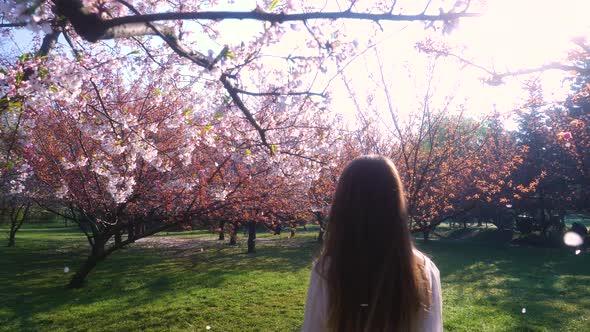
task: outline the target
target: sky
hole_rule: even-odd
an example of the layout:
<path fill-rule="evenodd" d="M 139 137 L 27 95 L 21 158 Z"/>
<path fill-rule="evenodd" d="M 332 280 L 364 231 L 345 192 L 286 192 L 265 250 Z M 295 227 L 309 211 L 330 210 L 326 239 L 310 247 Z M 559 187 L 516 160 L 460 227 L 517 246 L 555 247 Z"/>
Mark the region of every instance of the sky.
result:
<path fill-rule="evenodd" d="M 412 24 L 402 30 L 405 25 L 393 24 L 384 27 L 387 40 L 380 45 L 379 50 L 388 74 L 399 112 L 415 110 L 416 96 L 424 93 L 424 80 L 419 77 L 426 77 L 426 66 L 425 55 L 418 52 L 414 47 L 416 41 L 429 37 L 442 40 L 452 45 L 461 46 L 465 49 L 460 54 L 478 64 L 499 71 L 538 67 L 549 62 L 564 61 L 568 51 L 575 47 L 570 38 L 581 35 L 590 36 L 589 23 L 586 16 L 590 11 L 590 1 L 580 0 L 549 1 L 544 0 L 488 0 L 488 8 L 483 17 L 461 20 L 459 26 L 449 34 L 442 36 L 440 32 L 425 30 L 421 24 Z M 522 88 L 522 83 L 533 76 L 538 76 L 542 79 L 546 101 L 562 101 L 569 90 L 566 72 L 554 70 L 532 75 L 523 75 L 508 79 L 501 86 L 491 86 L 482 82 L 481 77 L 488 77 L 480 70 L 469 67 L 461 69 L 462 65 L 454 61 L 442 61 L 437 65 L 439 78 L 437 82 L 438 96 L 440 100 L 449 95 L 455 95 L 455 100 L 466 105 L 467 109 L 473 114 L 490 112 L 494 108 L 502 112 L 509 112 L 522 104 L 525 94 Z M 353 69 L 351 75 L 362 75 L 363 65 Z M 516 125 L 513 118 L 505 123 L 508 129 L 515 129 Z M 413 73 L 408 79 L 408 69 Z M 347 22 L 348 27 L 356 22 Z"/>
<path fill-rule="evenodd" d="M 446 36 L 440 32 L 425 29 L 422 23 L 382 22 L 383 31 L 377 31 L 374 40 L 380 42 L 376 49 L 396 108 L 401 115 L 415 111 L 418 102 L 424 93 L 429 63 L 428 57 L 416 50 L 415 43 L 428 37 L 434 38 L 462 48 L 461 55 L 480 65 L 500 71 L 536 67 L 552 61 L 563 61 L 569 49 L 574 48 L 570 38 L 581 35 L 590 36 L 590 25 L 585 17 L 590 11 L 590 0 L 488 0 L 483 17 L 460 20 L 459 26 Z M 494 108 L 502 112 L 508 112 L 519 107 L 523 99 L 522 82 L 532 76 L 520 76 L 508 79 L 501 86 L 490 86 L 482 82 L 485 73 L 472 67 L 463 68 L 462 64 L 450 59 L 438 61 L 436 65 L 436 88 L 434 102 L 440 104 L 447 97 L 453 95 L 456 102 L 466 105 L 467 109 L 475 116 L 489 112 Z M 198 39 L 202 49 L 210 49 L 216 54 L 225 44 L 238 45 L 241 41 L 250 39 L 261 31 L 262 22 L 229 20 L 218 23 L 222 34 L 218 40 L 205 39 L 197 33 L 192 35 Z M 352 62 L 343 73 L 351 81 L 360 101 L 366 100 L 366 92 L 378 88 L 371 77 L 380 74 L 375 50 L 371 50 Z M 568 92 L 567 73 L 553 70 L 537 74 L 542 79 L 546 99 L 550 101 L 562 100 Z M 346 116 L 354 117 L 355 109 L 341 80 L 337 79 L 331 82 L 329 91 L 333 97 L 332 107 Z M 292 31 L 286 34 L 283 41 L 265 50 L 269 54 L 289 54 L 301 41 L 301 26 L 298 31 Z M 367 29 L 375 30 L 375 25 L 367 22 L 346 21 L 339 23 L 349 39 L 367 39 Z M 30 48 L 32 35 L 24 29 L 16 34 L 14 42 L 5 40 L 0 45 L 2 49 L 13 48 L 16 43 L 22 51 Z M 249 11 L 256 7 L 256 0 L 239 0 L 229 4 L 224 4 L 212 9 L 223 10 Z M 327 73 L 315 81 L 312 90 L 322 90 L 336 71 L 335 67 L 329 67 Z M 405 12 L 418 12 L 424 8 L 424 1 L 401 1 Z M 349 7 L 345 0 L 326 1 L 326 10 L 336 10 Z M 359 0 L 357 10 L 362 10 L 362 6 L 371 4 L 366 0 Z M 515 129 L 515 122 L 508 120 L 505 125 L 510 129 Z M 431 5 L 433 13 L 437 13 L 439 0 Z M 188 27 L 197 29 L 195 24 L 186 23 Z"/>
<path fill-rule="evenodd" d="M 428 37 L 441 40 L 452 45 L 462 48 L 461 55 L 484 67 L 503 71 L 537 67 L 550 62 L 564 61 L 568 51 L 576 46 L 570 40 L 577 36 L 590 36 L 590 24 L 586 17 L 590 10 L 590 0 L 488 0 L 482 17 L 461 20 L 457 28 L 447 34 L 425 28 L 422 23 L 382 22 L 383 32 L 378 31 L 374 39 L 380 43 L 377 49 L 382 65 L 397 111 L 401 114 L 414 112 L 424 93 L 429 62 L 426 55 L 416 50 L 415 43 Z M 568 73 L 556 70 L 507 78 L 501 86 L 491 86 L 481 81 L 488 76 L 481 70 L 448 59 L 437 62 L 435 102 L 441 103 L 447 97 L 452 95 L 457 104 L 462 103 L 475 116 L 487 113 L 495 109 L 509 115 L 522 104 L 526 94 L 523 90 L 523 81 L 537 76 L 542 80 L 546 102 L 562 101 L 569 92 Z M 379 69 L 374 51 L 369 51 L 348 66 L 345 75 L 353 84 L 359 100 L 363 101 L 367 96 L 363 93 L 376 87 L 369 75 L 378 75 Z M 260 28 L 260 22 L 225 21 L 221 26 L 222 30 L 232 31 L 227 40 L 217 41 L 220 45 L 242 40 L 257 33 Z M 341 80 L 333 80 L 330 91 L 333 97 L 332 107 L 349 116 L 356 111 Z M 350 38 L 366 38 L 369 23 L 356 21 L 345 21 L 342 27 Z M 288 53 L 297 42 L 292 38 L 284 38 L 289 42 L 279 43 L 269 52 Z M 409 13 L 422 11 L 425 1 L 401 2 L 405 11 Z M 242 0 L 222 9 L 249 10 L 255 6 L 256 1 Z M 336 68 L 331 68 L 323 78 L 317 79 L 312 89 L 322 90 Z M 348 7 L 347 1 L 326 1 L 325 11 Z M 516 129 L 513 116 L 506 121 L 507 129 Z M 434 1 L 431 5 L 433 15 L 437 13 L 439 2 Z M 386 109 L 385 100 L 381 100 L 382 107 Z"/>

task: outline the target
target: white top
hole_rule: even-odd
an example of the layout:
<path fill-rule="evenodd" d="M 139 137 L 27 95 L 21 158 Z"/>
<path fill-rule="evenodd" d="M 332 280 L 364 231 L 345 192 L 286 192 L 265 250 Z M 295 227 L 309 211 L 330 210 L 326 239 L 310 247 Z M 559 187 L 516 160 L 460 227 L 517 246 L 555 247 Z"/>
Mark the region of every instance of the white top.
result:
<path fill-rule="evenodd" d="M 314 265 L 311 273 L 305 309 L 304 322 L 303 321 L 302 331 L 307 332 L 316 332 L 327 331 L 328 290 L 325 284 L 326 280 L 317 273 Z M 419 331 L 432 332 L 430 331 L 439 332 L 443 331 L 442 314 L 442 301 L 440 277 L 440 272 L 434 263 L 426 256 L 415 250 L 414 253 L 418 256 L 423 257 L 425 261 L 425 271 L 429 279 L 431 290 L 431 304 L 429 310 L 425 313 L 424 320 Z"/>

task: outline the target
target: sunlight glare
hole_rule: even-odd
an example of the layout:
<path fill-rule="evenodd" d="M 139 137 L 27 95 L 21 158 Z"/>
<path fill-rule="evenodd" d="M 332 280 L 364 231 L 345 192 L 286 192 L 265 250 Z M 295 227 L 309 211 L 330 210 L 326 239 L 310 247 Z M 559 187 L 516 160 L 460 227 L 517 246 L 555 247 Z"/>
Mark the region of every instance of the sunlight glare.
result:
<path fill-rule="evenodd" d="M 579 246 L 583 244 L 583 240 L 581 236 L 577 233 L 572 231 L 570 231 L 565 234 L 563 238 L 564 242 L 567 246 L 574 247 L 575 247 Z"/>
<path fill-rule="evenodd" d="M 488 8 L 483 17 L 469 21 L 463 21 L 455 37 L 461 39 L 472 49 L 476 57 L 489 56 L 494 63 L 512 68 L 517 68 L 538 66 L 550 61 L 555 61 L 564 57 L 568 49 L 572 48 L 571 38 L 581 34 L 588 28 L 587 14 L 590 10 L 590 1 L 582 0 L 563 0 L 558 2 L 546 0 L 521 0 L 517 1 L 505 0 L 488 1 Z M 500 70 L 505 68 L 496 68 Z"/>

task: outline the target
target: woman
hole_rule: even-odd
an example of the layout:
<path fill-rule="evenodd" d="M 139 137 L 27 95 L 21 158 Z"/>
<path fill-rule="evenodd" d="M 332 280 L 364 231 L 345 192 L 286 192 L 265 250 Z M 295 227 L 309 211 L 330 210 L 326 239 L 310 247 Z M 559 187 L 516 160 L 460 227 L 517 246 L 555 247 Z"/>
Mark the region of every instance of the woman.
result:
<path fill-rule="evenodd" d="M 322 253 L 312 270 L 302 331 L 442 331 L 442 306 L 439 271 L 431 260 L 414 248 L 408 227 L 403 187 L 396 169 L 389 159 L 378 156 L 364 156 L 355 159 L 347 165 L 340 177 L 329 216 L 327 235 Z"/>

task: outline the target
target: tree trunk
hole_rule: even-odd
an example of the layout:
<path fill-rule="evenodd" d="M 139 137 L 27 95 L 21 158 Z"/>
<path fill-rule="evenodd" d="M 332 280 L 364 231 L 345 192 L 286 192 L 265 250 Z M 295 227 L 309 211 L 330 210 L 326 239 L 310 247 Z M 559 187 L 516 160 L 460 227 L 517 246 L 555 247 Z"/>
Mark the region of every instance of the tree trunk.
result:
<path fill-rule="evenodd" d="M 296 229 L 295 227 L 291 227 L 290 230 L 290 236 L 291 238 L 295 237 Z"/>
<path fill-rule="evenodd" d="M 28 215 L 31 204 L 27 203 L 17 207 L 19 208 L 13 207 L 12 209 L 10 219 L 11 217 L 10 223 L 11 221 L 9 235 L 8 247 L 15 247 L 15 237 L 17 232 L 21 227 Z M 21 212 L 24 207 L 24 210 L 21 216 Z"/>
<path fill-rule="evenodd" d="M 15 245 L 15 240 L 16 230 L 13 230 L 12 227 L 9 233 L 9 236 L 8 247 L 14 247 Z"/>
<path fill-rule="evenodd" d="M 81 288 L 84 284 L 85 280 L 87 276 L 96 266 L 96 265 L 106 257 L 106 255 L 98 256 L 91 254 L 87 259 L 81 267 L 77 271 L 70 281 L 66 288 L 71 289 L 77 288 Z"/>
<path fill-rule="evenodd" d="M 145 232 L 145 222 L 140 222 L 136 224 L 134 228 L 135 228 L 134 238 L 137 239 L 141 238 L 143 233 Z"/>
<path fill-rule="evenodd" d="M 127 237 L 130 241 L 134 242 L 135 238 L 135 227 L 134 222 L 130 222 L 127 227 Z"/>
<path fill-rule="evenodd" d="M 225 239 L 225 235 L 224 230 L 225 220 L 220 220 L 219 225 L 219 236 L 218 240 L 223 241 Z"/>
<path fill-rule="evenodd" d="M 100 262 L 116 251 L 125 247 L 136 240 L 158 233 L 178 224 L 169 224 L 163 223 L 152 228 L 146 230 L 146 223 L 141 223 L 127 230 L 136 235 L 129 237 L 124 241 L 121 239 L 117 240 L 117 237 L 121 237 L 121 231 L 126 225 L 116 225 L 114 229 L 99 230 L 95 227 L 92 228 L 92 234 L 86 234 L 92 249 L 90 254 L 85 261 L 76 272 L 70 281 L 66 288 L 78 288 L 82 287 L 87 276 L 96 266 Z M 115 244 L 108 246 L 109 240 L 115 235 Z"/>
<path fill-rule="evenodd" d="M 248 242 L 247 240 L 248 248 L 248 253 L 254 253 L 255 251 L 256 237 L 256 221 L 249 221 L 248 224 Z"/>
<path fill-rule="evenodd" d="M 230 235 L 230 240 L 229 245 L 236 245 L 237 243 L 237 227 L 236 225 L 232 225 L 232 227 Z"/>
<path fill-rule="evenodd" d="M 321 226 L 320 228 L 317 240 L 318 243 L 322 243 L 323 242 L 324 234 L 324 230 Z"/>
<path fill-rule="evenodd" d="M 81 288 L 84 284 L 86 278 L 89 273 L 95 268 L 98 263 L 106 258 L 108 254 L 105 251 L 105 247 L 106 241 L 99 238 L 95 238 L 95 243 L 90 254 L 87 259 L 83 264 L 76 272 L 66 287 L 67 289 Z"/>
<path fill-rule="evenodd" d="M 541 234 L 543 238 L 546 238 L 547 236 L 547 231 L 549 227 L 549 224 L 546 219 L 545 214 L 545 210 L 546 209 L 542 208 L 540 210 L 540 216 Z M 541 199 L 542 205 L 544 201 L 542 197 Z M 540 196 L 543 197 L 543 195 Z"/>
<path fill-rule="evenodd" d="M 120 246 L 122 239 L 121 231 L 117 231 L 115 234 L 115 244 L 116 246 Z"/>
<path fill-rule="evenodd" d="M 428 243 L 429 239 L 430 230 L 424 230 L 423 233 L 423 239 L 426 243 L 427 241 Z"/>

